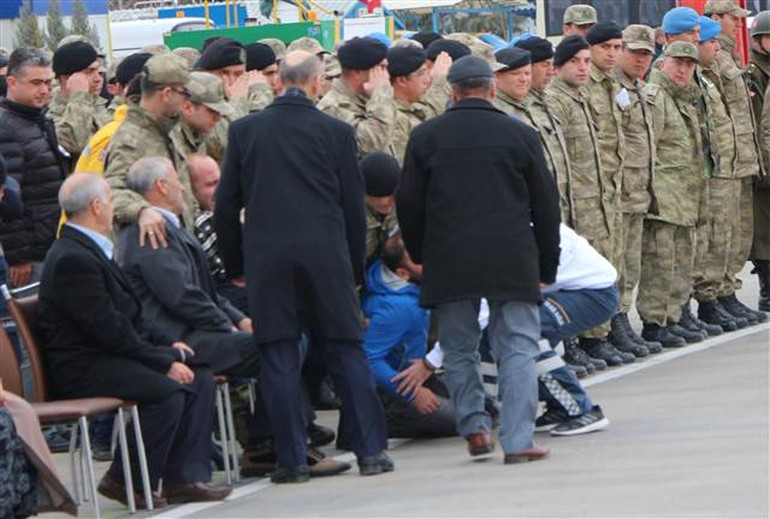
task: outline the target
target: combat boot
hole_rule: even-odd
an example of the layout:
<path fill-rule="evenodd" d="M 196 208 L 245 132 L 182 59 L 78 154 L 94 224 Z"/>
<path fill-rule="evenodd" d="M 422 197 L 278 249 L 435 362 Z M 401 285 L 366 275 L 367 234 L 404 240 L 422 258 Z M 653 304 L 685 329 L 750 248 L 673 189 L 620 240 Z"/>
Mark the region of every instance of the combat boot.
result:
<path fill-rule="evenodd" d="M 707 301 L 699 302 L 698 307 L 698 318 L 703 322 L 719 326 L 725 331 L 734 331 L 738 329 L 738 325 L 731 315 L 725 311 L 717 300 Z"/>
<path fill-rule="evenodd" d="M 586 368 L 591 374 L 594 371 L 601 371 L 607 369 L 607 363 L 603 360 L 590 357 L 585 351 L 578 347 L 578 342 L 576 338 L 571 338 L 563 341 L 565 349 L 563 357 L 566 364 L 582 366 Z"/>
<path fill-rule="evenodd" d="M 626 327 L 624 326 L 623 317 L 627 318 L 626 314 L 621 313 L 614 316 L 611 321 L 611 330 L 609 338 L 610 343 L 621 352 L 625 352 L 630 353 L 639 358 L 647 356 L 649 352 L 647 348 L 637 343 L 628 335 Z"/>
<path fill-rule="evenodd" d="M 628 314 L 622 313 L 618 315 L 621 317 L 621 321 L 626 331 L 626 335 L 633 341 L 647 349 L 650 354 L 654 354 L 661 353 L 663 349 L 663 345 L 661 343 L 653 341 L 648 341 L 638 334 L 636 332 L 631 325 Z"/>
<path fill-rule="evenodd" d="M 686 341 L 681 337 L 671 334 L 667 329 L 667 328 L 654 323 L 643 323 L 642 337 L 647 341 L 660 343 L 665 348 L 678 348 L 686 345 Z"/>
<path fill-rule="evenodd" d="M 741 303 L 734 293 L 729 296 L 718 297 L 718 299 L 722 305 L 728 312 L 734 316 L 739 316 L 745 318 L 751 326 L 767 320 L 767 315 L 763 312 L 754 311 Z"/>
<path fill-rule="evenodd" d="M 754 272 L 757 273 L 759 280 L 760 294 L 758 304 L 759 311 L 770 312 L 770 261 L 764 260 L 755 260 L 754 263 L 755 267 Z"/>
<path fill-rule="evenodd" d="M 672 334 L 680 337 L 684 339 L 688 343 L 693 343 L 702 342 L 706 337 L 705 332 L 697 332 L 688 330 L 684 328 L 675 322 L 671 322 L 667 324 L 666 329 Z"/>
<path fill-rule="evenodd" d="M 604 339 L 588 338 L 579 338 L 579 347 L 591 357 L 603 360 L 610 366 L 614 366 L 634 362 L 636 358 L 633 354 L 618 351 L 615 347 Z"/>
<path fill-rule="evenodd" d="M 720 326 L 706 323 L 696 318 L 693 314 L 691 309 L 690 300 L 682 306 L 682 313 L 678 324 L 689 331 L 700 332 L 705 333 L 707 337 L 712 336 L 720 335 L 725 332 Z"/>

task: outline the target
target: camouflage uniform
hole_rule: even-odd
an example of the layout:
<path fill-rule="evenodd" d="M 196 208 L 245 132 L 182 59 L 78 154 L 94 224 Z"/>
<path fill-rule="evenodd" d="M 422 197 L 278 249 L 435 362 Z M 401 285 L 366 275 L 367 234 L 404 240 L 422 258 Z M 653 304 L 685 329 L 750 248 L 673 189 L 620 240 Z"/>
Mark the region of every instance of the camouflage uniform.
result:
<path fill-rule="evenodd" d="M 367 225 L 366 244 L 366 263 L 367 267 L 374 261 L 380 257 L 383 245 L 389 236 L 398 226 L 395 210 L 387 215 L 382 215 L 374 211 L 367 204 L 366 221 Z"/>
<path fill-rule="evenodd" d="M 763 161 L 766 168 L 770 168 L 770 102 L 765 102 L 768 98 L 768 90 L 770 75 L 770 56 L 752 50 L 749 70 L 755 118 L 757 122 Z M 754 238 L 750 258 L 756 261 L 770 261 L 770 175 L 765 170 L 765 176 L 755 182 L 754 191 Z"/>
<path fill-rule="evenodd" d="M 263 83 L 258 83 L 250 87 L 248 97 L 244 98 L 233 98 L 228 100 L 231 110 L 230 114 L 223 116 L 212 132 L 206 139 L 206 153 L 216 161 L 221 164 L 226 149 L 227 143 L 229 125 L 234 121 L 250 113 L 257 112 L 268 106 L 274 100 L 274 94 L 268 85 Z"/>
<path fill-rule="evenodd" d="M 395 127 L 393 132 L 392 145 L 395 158 L 403 165 L 407 142 L 413 128 L 425 121 L 441 114 L 445 111 L 449 97 L 448 93 L 449 87 L 448 83 L 444 77 L 436 79 L 419 102 L 410 104 L 395 98 L 396 110 Z"/>
<path fill-rule="evenodd" d="M 87 92 L 75 92 L 66 98 L 59 89 L 54 95 L 49 107 L 48 112 L 54 122 L 59 143 L 73 158 L 72 164 L 76 163 L 81 152 L 91 137 L 95 133 L 104 125 L 112 121 L 112 116 L 107 109 L 106 100 L 99 96 L 95 96 Z"/>
<path fill-rule="evenodd" d="M 332 90 L 319 101 L 318 108 L 322 111 L 355 127 L 359 159 L 374 151 L 382 151 L 398 157 L 392 143 L 396 125 L 396 104 L 393 97 L 393 91 L 391 85 L 383 85 L 376 88 L 369 99 L 362 96 L 351 90 L 340 77 L 333 81 Z"/>
<path fill-rule="evenodd" d="M 665 326 L 680 319 L 682 306 L 688 299 L 691 291 L 694 254 L 694 234 L 703 181 L 703 153 L 699 121 L 694 105 L 699 92 L 692 84 L 682 88 L 675 85 L 660 71 L 654 70 L 644 91 L 654 102 L 653 114 L 656 156 L 652 203 L 644 227 L 642 266 L 637 303 L 639 314 L 644 322 Z M 692 56 L 697 59 L 697 49 L 690 45 Z"/>

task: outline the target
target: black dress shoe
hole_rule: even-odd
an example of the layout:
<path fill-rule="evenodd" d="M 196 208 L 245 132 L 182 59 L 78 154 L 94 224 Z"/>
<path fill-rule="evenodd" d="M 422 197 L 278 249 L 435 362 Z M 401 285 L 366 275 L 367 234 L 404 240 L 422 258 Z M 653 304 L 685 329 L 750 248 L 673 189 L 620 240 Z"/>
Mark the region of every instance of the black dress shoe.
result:
<path fill-rule="evenodd" d="M 686 345 L 686 341 L 682 338 L 671 334 L 666 328 L 654 323 L 646 323 L 643 325 L 642 336 L 645 340 L 661 343 L 664 348 L 678 348 Z"/>
<path fill-rule="evenodd" d="M 98 493 L 107 498 L 121 503 L 125 506 L 128 506 L 127 495 L 125 485 L 116 481 L 109 477 L 109 474 L 105 474 L 100 481 L 97 489 Z M 168 501 L 162 497 L 156 492 L 152 492 L 153 508 L 158 509 L 168 506 Z M 143 493 L 138 493 L 134 491 L 134 500 L 137 509 L 146 509 L 147 507 Z"/>
<path fill-rule="evenodd" d="M 667 331 L 672 334 L 678 336 L 682 338 L 688 343 L 693 343 L 702 342 L 706 337 L 705 332 L 696 332 L 688 330 L 676 323 L 669 323 L 666 327 Z"/>
<path fill-rule="evenodd" d="M 394 471 L 394 463 L 385 451 L 381 451 L 379 454 L 358 459 L 358 463 L 360 475 L 365 476 L 375 475 Z"/>
<path fill-rule="evenodd" d="M 311 423 L 307 429 L 307 434 L 309 445 L 312 447 L 318 447 L 327 445 L 334 441 L 336 436 L 334 431 L 332 429 L 319 425 L 315 423 Z"/>
<path fill-rule="evenodd" d="M 199 482 L 194 482 L 170 486 L 169 488 L 165 489 L 163 493 L 170 504 L 179 504 L 195 502 L 221 501 L 228 497 L 232 492 L 232 488 L 228 486 L 215 486 L 207 483 Z"/>
<path fill-rule="evenodd" d="M 292 483 L 303 483 L 309 481 L 310 477 L 310 473 L 307 465 L 296 467 L 289 469 L 279 467 L 275 471 L 270 474 L 270 481 L 277 484 Z"/>

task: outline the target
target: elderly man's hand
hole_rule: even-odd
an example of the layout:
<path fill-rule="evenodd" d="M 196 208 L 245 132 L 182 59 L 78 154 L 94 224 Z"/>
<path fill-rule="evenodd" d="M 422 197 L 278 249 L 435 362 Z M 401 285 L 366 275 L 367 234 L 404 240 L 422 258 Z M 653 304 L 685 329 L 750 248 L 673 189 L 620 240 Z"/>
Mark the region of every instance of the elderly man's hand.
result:
<path fill-rule="evenodd" d="M 167 374 L 168 377 L 173 380 L 182 384 L 191 384 L 194 380 L 195 376 L 193 371 L 189 367 L 184 364 L 180 362 L 173 362 Z"/>
<path fill-rule="evenodd" d="M 159 249 L 157 246 L 168 247 L 165 223 L 165 219 L 160 212 L 150 207 L 146 207 L 140 211 L 138 222 L 139 228 L 139 245 L 143 248 L 148 238 L 149 243 L 153 250 Z"/>

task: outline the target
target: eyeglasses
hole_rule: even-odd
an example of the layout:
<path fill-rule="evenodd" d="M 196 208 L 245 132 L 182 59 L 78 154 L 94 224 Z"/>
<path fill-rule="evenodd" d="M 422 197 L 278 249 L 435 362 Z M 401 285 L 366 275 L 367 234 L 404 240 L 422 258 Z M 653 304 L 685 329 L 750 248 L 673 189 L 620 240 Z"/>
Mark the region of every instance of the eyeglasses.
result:
<path fill-rule="evenodd" d="M 190 93 L 184 88 L 177 88 L 169 87 L 170 89 L 171 90 L 183 96 L 188 98 L 190 97 Z"/>

